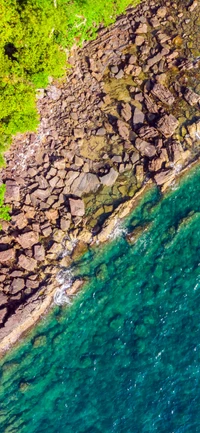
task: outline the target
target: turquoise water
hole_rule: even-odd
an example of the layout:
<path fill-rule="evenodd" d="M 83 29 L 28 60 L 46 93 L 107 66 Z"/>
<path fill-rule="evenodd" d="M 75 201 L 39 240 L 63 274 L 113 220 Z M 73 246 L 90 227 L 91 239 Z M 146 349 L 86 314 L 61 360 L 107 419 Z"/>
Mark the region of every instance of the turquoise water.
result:
<path fill-rule="evenodd" d="M 163 199 L 155 188 L 143 199 L 126 223 L 129 232 L 138 233 L 134 243 L 127 242 L 125 234 L 104 247 L 99 246 L 86 254 L 76 265 L 74 271 L 77 275 L 87 277 L 88 281 L 84 291 L 77 297 L 72 307 L 57 307 L 30 335 L 24 342 L 1 361 L 0 396 L 0 408 L 1 432 L 34 433 L 101 433 L 149 433 L 153 432 L 166 433 L 200 432 L 200 275 L 199 271 L 200 253 L 200 169 L 196 169 Z"/>

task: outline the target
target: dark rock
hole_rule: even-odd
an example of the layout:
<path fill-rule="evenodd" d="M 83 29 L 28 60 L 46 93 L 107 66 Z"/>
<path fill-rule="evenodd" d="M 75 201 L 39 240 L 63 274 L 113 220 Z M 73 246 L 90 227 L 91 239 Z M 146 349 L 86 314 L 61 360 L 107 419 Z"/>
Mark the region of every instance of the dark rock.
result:
<path fill-rule="evenodd" d="M 171 115 L 164 115 L 157 123 L 157 128 L 165 137 L 169 137 L 172 136 L 178 126 L 178 121 L 174 116 L 170 114 Z"/>

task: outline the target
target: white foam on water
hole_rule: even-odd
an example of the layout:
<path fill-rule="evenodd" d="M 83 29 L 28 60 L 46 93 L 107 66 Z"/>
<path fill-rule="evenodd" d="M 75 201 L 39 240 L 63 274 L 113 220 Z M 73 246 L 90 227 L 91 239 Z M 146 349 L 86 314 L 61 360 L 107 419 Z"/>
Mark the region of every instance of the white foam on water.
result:
<path fill-rule="evenodd" d="M 128 230 L 124 227 L 123 227 L 122 223 L 118 218 L 115 222 L 114 228 L 113 228 L 112 232 L 108 235 L 108 239 L 112 239 L 110 240 L 116 239 L 127 234 L 128 232 Z"/>
<path fill-rule="evenodd" d="M 71 287 L 73 283 L 73 274 L 70 268 L 66 270 L 61 270 L 58 274 L 56 278 L 59 284 L 61 284 L 61 287 L 58 288 L 54 294 L 54 304 L 61 306 L 65 304 L 69 304 L 71 305 L 72 303 L 66 293 L 67 289 Z"/>

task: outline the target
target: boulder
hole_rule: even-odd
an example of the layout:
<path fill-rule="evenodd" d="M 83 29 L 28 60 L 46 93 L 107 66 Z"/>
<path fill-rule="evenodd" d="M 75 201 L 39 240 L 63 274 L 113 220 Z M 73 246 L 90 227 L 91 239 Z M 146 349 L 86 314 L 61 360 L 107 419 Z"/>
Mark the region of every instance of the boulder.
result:
<path fill-rule="evenodd" d="M 15 258 L 15 250 L 12 248 L 2 251 L 0 251 L 0 263 L 8 262 L 14 260 Z"/>
<path fill-rule="evenodd" d="M 127 124 L 124 122 L 120 120 L 117 121 L 118 131 L 119 135 L 125 140 L 129 140 L 130 132 Z"/>
<path fill-rule="evenodd" d="M 34 258 L 38 261 L 43 261 L 45 258 L 45 250 L 43 245 L 35 245 L 34 248 Z"/>
<path fill-rule="evenodd" d="M 143 124 L 144 120 L 145 117 L 143 112 L 136 107 L 134 111 L 133 120 L 133 125 L 136 126 L 140 126 L 138 125 Z"/>
<path fill-rule="evenodd" d="M 33 245 L 38 243 L 39 239 L 39 237 L 38 233 L 33 231 L 28 231 L 30 232 L 27 232 L 18 236 L 17 239 L 18 243 L 22 246 L 21 247 L 25 249 L 28 248 L 32 247 Z"/>
<path fill-rule="evenodd" d="M 14 181 L 9 180 L 5 182 L 6 187 L 5 198 L 5 203 L 18 202 L 20 201 L 20 188 L 18 184 Z"/>
<path fill-rule="evenodd" d="M 166 87 L 159 83 L 155 83 L 151 92 L 154 96 L 155 96 L 162 102 L 168 105 L 172 105 L 175 100 L 174 96 L 172 94 Z"/>
<path fill-rule="evenodd" d="M 194 141 L 200 141 L 200 118 L 199 120 L 194 122 L 190 125 L 187 126 L 187 129 L 190 136 Z"/>
<path fill-rule="evenodd" d="M 69 198 L 70 211 L 72 216 L 80 216 L 80 217 L 84 215 L 85 213 L 85 206 L 83 200 L 79 199 L 75 199 Z"/>
<path fill-rule="evenodd" d="M 140 23 L 138 28 L 136 29 L 135 34 L 143 34 L 147 33 L 148 29 L 147 24 L 145 23 Z"/>
<path fill-rule="evenodd" d="M 137 36 L 136 36 L 135 40 L 135 44 L 136 46 L 140 46 L 144 43 L 145 39 L 143 36 L 139 35 Z"/>
<path fill-rule="evenodd" d="M 101 183 L 106 186 L 112 186 L 115 182 L 118 176 L 118 172 L 112 168 L 111 168 L 108 174 L 105 175 L 101 177 Z"/>
<path fill-rule="evenodd" d="M 23 254 L 22 254 L 19 256 L 18 265 L 24 269 L 29 271 L 33 271 L 37 266 L 37 261 L 35 259 L 31 258 L 28 257 Z"/>
<path fill-rule="evenodd" d="M 0 322 L 2 323 L 7 312 L 7 310 L 8 309 L 4 308 L 0 310 Z"/>
<path fill-rule="evenodd" d="M 140 128 L 138 132 L 139 137 L 146 140 L 146 139 L 153 138 L 158 136 L 158 130 L 153 127 L 148 126 L 144 126 Z"/>
<path fill-rule="evenodd" d="M 128 103 L 126 103 L 122 105 L 121 115 L 124 119 L 126 122 L 130 120 L 132 115 L 131 105 Z"/>
<path fill-rule="evenodd" d="M 142 156 L 153 157 L 156 155 L 156 148 L 152 145 L 147 142 L 146 141 L 139 138 L 137 138 L 135 142 L 135 146 L 141 154 Z"/>
<path fill-rule="evenodd" d="M 106 135 L 106 129 L 104 127 L 100 127 L 102 128 L 97 129 L 96 134 L 98 136 L 102 136 Z"/>
<path fill-rule="evenodd" d="M 92 173 L 80 173 L 80 175 L 74 181 L 71 186 L 71 193 L 73 194 L 81 197 L 83 195 L 81 194 L 86 194 L 91 192 L 95 192 L 98 188 L 100 185 L 99 179 L 98 179 L 97 175 L 96 175 Z"/>
<path fill-rule="evenodd" d="M 14 278 L 11 285 L 11 290 L 12 294 L 15 294 L 22 290 L 25 286 L 24 279 L 22 278 Z"/>
<path fill-rule="evenodd" d="M 187 88 L 184 93 L 184 99 L 187 101 L 189 105 L 193 106 L 197 104 L 198 103 L 200 103 L 200 95 L 199 95 L 191 90 L 192 89 Z"/>
<path fill-rule="evenodd" d="M 161 186 L 172 181 L 175 177 L 175 172 L 172 170 L 165 170 L 167 171 L 162 171 L 154 176 L 155 182 L 156 180 L 157 185 Z"/>
<path fill-rule="evenodd" d="M 176 129 L 178 126 L 178 120 L 172 115 L 171 114 L 169 115 L 165 114 L 157 123 L 157 129 L 166 137 L 171 137 L 174 133 Z"/>

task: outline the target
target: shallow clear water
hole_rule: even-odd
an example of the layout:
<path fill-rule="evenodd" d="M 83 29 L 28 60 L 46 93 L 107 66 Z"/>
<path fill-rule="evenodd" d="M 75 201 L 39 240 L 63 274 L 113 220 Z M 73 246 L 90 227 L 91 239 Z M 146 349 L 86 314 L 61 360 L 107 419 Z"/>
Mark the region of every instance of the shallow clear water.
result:
<path fill-rule="evenodd" d="M 126 223 L 129 231 L 143 229 L 134 244 L 129 244 L 124 235 L 104 247 L 100 246 L 86 254 L 75 267 L 74 274 L 88 277 L 88 283 L 71 307 L 56 308 L 30 335 L 24 342 L 1 361 L 0 398 L 0 412 L 1 432 L 34 433 L 53 432 L 80 433 L 140 433 L 153 432 L 166 433 L 200 432 L 200 291 L 199 255 L 200 235 L 200 169 L 195 169 L 179 186 L 162 199 L 155 188 L 143 199 Z"/>

